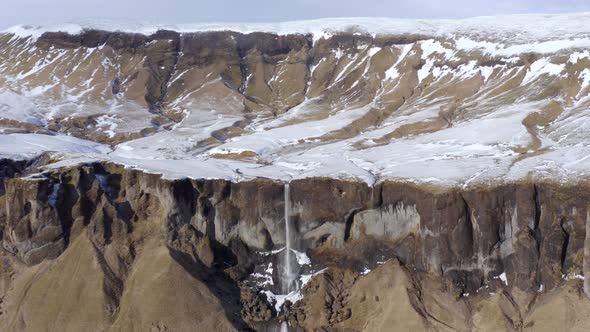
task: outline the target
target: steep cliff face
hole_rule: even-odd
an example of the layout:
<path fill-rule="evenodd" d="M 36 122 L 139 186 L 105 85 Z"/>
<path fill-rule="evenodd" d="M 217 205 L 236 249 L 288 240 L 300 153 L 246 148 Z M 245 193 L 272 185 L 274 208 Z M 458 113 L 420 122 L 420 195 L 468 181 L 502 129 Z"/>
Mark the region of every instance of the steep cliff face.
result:
<path fill-rule="evenodd" d="M 479 18 L 456 21 L 326 20 L 278 25 L 219 27 L 171 27 L 123 29 L 107 26 L 80 26 L 78 30 L 16 27 L 0 34 L 0 331 L 84 330 L 115 331 L 276 331 L 380 331 L 403 330 L 466 331 L 585 330 L 590 310 L 590 241 L 588 114 L 590 86 L 590 29 L 571 23 L 590 17 L 581 14 L 572 16 L 522 17 L 519 25 L 510 18 Z"/>
<path fill-rule="evenodd" d="M 557 320 L 559 312 L 550 312 L 563 301 L 574 301 L 567 314 L 581 319 L 590 302 L 584 294 L 583 276 L 587 268 L 588 184 L 562 185 L 526 182 L 464 190 L 433 188 L 387 181 L 370 188 L 364 183 L 323 178 L 291 181 L 291 219 L 295 251 L 306 253 L 311 260 L 309 279 L 302 290 L 303 298 L 293 305 L 275 308 L 275 301 L 254 281 L 258 267 L 278 262 L 266 253 L 285 246 L 284 183 L 263 179 L 237 183 L 221 180 L 170 180 L 117 165 L 97 163 L 43 171 L 28 169 L 23 175 L 5 179 L 5 191 L 2 196 L 3 294 L 1 324 L 7 329 L 42 330 L 47 326 L 59 329 L 75 329 L 90 325 L 112 330 L 143 330 L 151 328 L 178 330 L 209 328 L 224 330 L 264 329 L 285 318 L 294 329 L 382 330 L 394 324 L 400 328 L 468 331 L 491 328 L 517 330 L 542 328 L 536 323 L 547 319 L 546 310 Z M 268 278 L 278 284 L 280 276 L 272 271 Z M 44 309 L 51 302 L 55 309 Z"/>

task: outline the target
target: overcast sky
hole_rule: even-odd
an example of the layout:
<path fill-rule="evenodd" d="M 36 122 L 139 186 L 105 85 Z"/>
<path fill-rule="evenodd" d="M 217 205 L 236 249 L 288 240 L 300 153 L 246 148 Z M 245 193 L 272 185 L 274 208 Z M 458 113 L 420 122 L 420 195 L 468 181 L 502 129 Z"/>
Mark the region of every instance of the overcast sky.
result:
<path fill-rule="evenodd" d="M 222 22 L 271 22 L 343 16 L 370 16 L 416 18 L 453 18 L 488 15 L 527 13 L 558 13 L 590 11 L 590 0 L 2 0 L 2 8 L 0 12 L 0 29 L 22 23 L 33 24 L 66 22 L 78 19 L 93 18 L 103 18 L 144 20 L 162 23 Z"/>

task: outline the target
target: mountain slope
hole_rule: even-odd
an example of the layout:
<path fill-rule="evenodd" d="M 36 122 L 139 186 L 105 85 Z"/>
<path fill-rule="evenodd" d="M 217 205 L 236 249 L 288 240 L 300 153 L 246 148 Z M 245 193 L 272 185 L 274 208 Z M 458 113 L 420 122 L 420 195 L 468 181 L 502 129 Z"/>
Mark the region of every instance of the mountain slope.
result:
<path fill-rule="evenodd" d="M 113 152 L 91 157 L 107 159 L 174 176 L 234 178 L 250 177 L 293 178 L 324 175 L 359 178 L 372 183 L 379 178 L 397 178 L 443 185 L 464 185 L 475 182 L 521 179 L 528 176 L 568 179 L 586 175 L 586 134 L 590 70 L 590 30 L 585 23 L 587 14 L 563 16 L 521 16 L 445 21 L 378 20 L 371 26 L 366 19 L 349 19 L 239 27 L 244 31 L 255 29 L 290 33 L 220 31 L 224 26 L 177 26 L 178 32 L 147 26 L 118 27 L 124 32 L 109 32 L 95 28 L 108 26 L 102 23 L 56 27 L 74 34 L 22 27 L 6 30 L 0 38 L 0 79 L 2 107 L 0 113 L 3 133 L 65 134 L 110 145 Z M 182 159 L 185 166 L 167 164 L 169 159 Z"/>

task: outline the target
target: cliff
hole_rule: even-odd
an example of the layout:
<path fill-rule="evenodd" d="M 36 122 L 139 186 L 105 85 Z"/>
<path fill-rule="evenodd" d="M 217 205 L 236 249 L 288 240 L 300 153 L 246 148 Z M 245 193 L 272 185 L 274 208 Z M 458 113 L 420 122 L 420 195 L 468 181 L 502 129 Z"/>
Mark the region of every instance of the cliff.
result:
<path fill-rule="evenodd" d="M 583 278 L 587 269 L 588 183 L 565 185 L 525 182 L 465 190 L 422 187 L 405 183 L 386 181 L 372 188 L 363 183 L 325 178 L 312 178 L 290 182 L 290 194 L 293 249 L 309 255 L 309 280 L 302 289 L 303 299 L 277 312 L 255 273 L 280 258 L 266 253 L 285 246 L 284 183 L 262 179 L 236 183 L 223 180 L 170 180 L 113 164 L 94 163 L 56 170 L 26 169 L 18 176 L 5 179 L 2 210 L 2 327 L 11 330 L 76 329 L 90 327 L 107 330 L 143 330 L 151 328 L 174 330 L 208 329 L 229 330 L 263 329 L 285 318 L 292 326 L 306 329 L 375 330 L 389 327 L 468 331 L 485 329 L 538 330 L 562 323 L 565 316 L 577 318 L 566 323 L 573 329 L 584 327 L 588 300 Z M 277 285 L 281 280 L 277 268 L 267 276 Z M 4 169 L 16 167 L 5 163 Z"/>
<path fill-rule="evenodd" d="M 38 28 L 22 26 L 0 32 L 0 330 L 17 331 L 195 331 L 499 331 L 583 331 L 590 323 L 590 282 L 584 279 L 590 268 L 588 232 L 590 195 L 587 119 L 590 102 L 590 29 L 574 22 L 588 18 L 588 14 L 433 21 L 340 19 L 270 25 L 121 27 L 98 24 Z"/>

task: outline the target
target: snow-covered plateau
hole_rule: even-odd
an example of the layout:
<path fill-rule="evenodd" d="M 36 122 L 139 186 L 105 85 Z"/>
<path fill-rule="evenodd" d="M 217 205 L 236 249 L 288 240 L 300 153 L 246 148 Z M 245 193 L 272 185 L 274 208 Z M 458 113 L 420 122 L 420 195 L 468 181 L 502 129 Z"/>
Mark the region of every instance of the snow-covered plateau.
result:
<path fill-rule="evenodd" d="M 370 183 L 391 179 L 451 187 L 534 178 L 571 181 L 587 177 L 590 164 L 590 13 L 562 15 L 519 15 L 458 20 L 407 20 L 383 18 L 349 18 L 265 24 L 198 24 L 168 25 L 91 21 L 43 26 L 19 25 L 0 33 L 0 157 L 23 160 L 49 151 L 55 154 L 55 167 L 97 160 L 108 160 L 170 177 L 223 178 L 239 181 L 259 177 L 283 180 L 321 176 L 358 179 Z"/>

